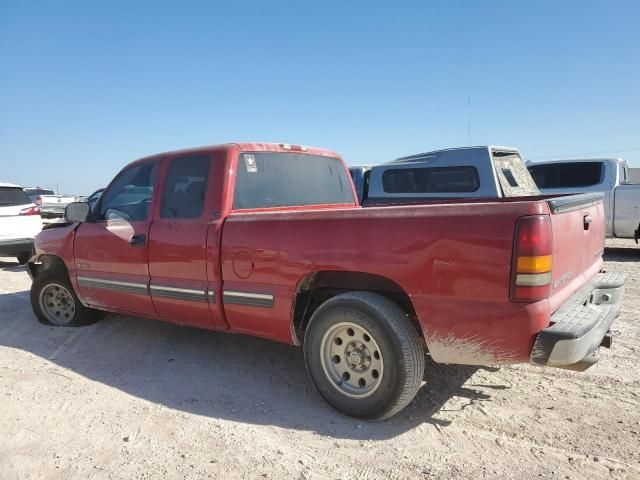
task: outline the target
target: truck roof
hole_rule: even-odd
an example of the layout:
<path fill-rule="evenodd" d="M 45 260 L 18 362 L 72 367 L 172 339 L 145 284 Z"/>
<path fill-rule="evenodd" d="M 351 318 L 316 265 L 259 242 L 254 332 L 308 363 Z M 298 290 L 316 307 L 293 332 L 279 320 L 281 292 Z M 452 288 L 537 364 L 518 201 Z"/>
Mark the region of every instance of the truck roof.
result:
<path fill-rule="evenodd" d="M 421 162 L 426 160 L 435 159 L 440 156 L 448 153 L 455 152 L 470 151 L 468 152 L 479 151 L 491 151 L 496 150 L 508 152 L 519 153 L 518 149 L 512 147 L 492 145 L 483 145 L 479 146 L 459 147 L 438 150 L 402 157 L 392 161 L 381 164 L 383 165 L 403 163 Z"/>
<path fill-rule="evenodd" d="M 622 158 L 610 157 L 602 157 L 600 158 L 581 158 L 577 159 L 573 158 L 558 159 L 539 161 L 526 161 L 527 165 L 534 165 L 556 163 L 568 163 L 566 162 L 576 163 L 593 162 L 600 161 L 598 162 L 609 161 L 614 162 L 620 164 L 625 164 L 628 162 Z"/>
<path fill-rule="evenodd" d="M 18 185 L 12 184 L 13 183 L 0 182 L 0 187 L 9 187 L 22 188 Z"/>
<path fill-rule="evenodd" d="M 254 142 L 230 142 L 223 144 L 218 144 L 163 152 L 147 156 L 133 162 L 148 160 L 160 156 L 181 154 L 179 155 L 203 153 L 214 150 L 224 150 L 235 146 L 246 152 L 284 152 L 282 153 L 292 152 L 342 158 L 336 152 L 316 147 L 284 143 Z"/>

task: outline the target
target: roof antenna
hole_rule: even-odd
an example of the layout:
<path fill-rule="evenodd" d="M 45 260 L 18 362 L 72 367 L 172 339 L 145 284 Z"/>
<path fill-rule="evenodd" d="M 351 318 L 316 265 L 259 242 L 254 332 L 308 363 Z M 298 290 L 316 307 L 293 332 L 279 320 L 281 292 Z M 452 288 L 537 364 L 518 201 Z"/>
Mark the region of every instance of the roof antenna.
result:
<path fill-rule="evenodd" d="M 471 146 L 471 98 L 472 97 L 468 96 L 468 126 L 467 130 L 468 142 L 468 146 Z"/>

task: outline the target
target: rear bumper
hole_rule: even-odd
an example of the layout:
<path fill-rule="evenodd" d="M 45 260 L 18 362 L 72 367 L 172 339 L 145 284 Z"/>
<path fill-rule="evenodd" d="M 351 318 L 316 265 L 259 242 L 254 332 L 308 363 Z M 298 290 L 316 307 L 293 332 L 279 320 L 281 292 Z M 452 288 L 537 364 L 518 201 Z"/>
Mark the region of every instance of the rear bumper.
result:
<path fill-rule="evenodd" d="M 41 216 L 45 218 L 55 218 L 64 216 L 66 208 L 66 204 L 62 206 L 52 207 L 41 207 Z"/>
<path fill-rule="evenodd" d="M 34 247 L 34 238 L 22 238 L 20 239 L 0 240 L 0 256 L 14 256 L 18 255 L 22 253 L 27 253 L 32 251 Z"/>
<path fill-rule="evenodd" d="M 551 316 L 551 326 L 538 333 L 530 358 L 531 362 L 535 364 L 582 371 L 599 361 L 598 350 L 600 346 L 608 347 L 610 343 L 610 334 L 609 329 L 614 319 L 618 317 L 626 279 L 625 274 L 614 272 L 596 274 L 592 281 L 579 290 Z"/>

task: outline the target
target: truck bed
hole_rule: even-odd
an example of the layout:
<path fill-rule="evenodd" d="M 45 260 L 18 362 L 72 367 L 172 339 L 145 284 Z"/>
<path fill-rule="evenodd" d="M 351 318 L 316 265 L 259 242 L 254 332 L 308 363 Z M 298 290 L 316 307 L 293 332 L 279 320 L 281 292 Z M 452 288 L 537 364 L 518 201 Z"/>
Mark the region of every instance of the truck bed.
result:
<path fill-rule="evenodd" d="M 225 305 L 226 317 L 232 329 L 286 341 L 291 337 L 289 322 L 295 293 L 314 271 L 345 271 L 362 272 L 390 279 L 410 297 L 430 352 L 435 361 L 449 363 L 488 364 L 527 362 L 536 334 L 548 325 L 551 313 L 567 298 L 600 270 L 604 235 L 604 216 L 599 196 L 588 195 L 569 200 L 540 198 L 455 200 L 420 205 L 254 213 L 233 213 L 227 219 L 223 234 L 222 269 L 226 289 L 274 293 L 273 311 L 257 311 L 241 305 Z M 551 215 L 554 237 L 552 293 L 548 300 L 526 304 L 509 301 L 514 229 L 518 218 L 529 215 Z M 250 258 L 253 269 L 249 282 L 237 274 L 238 257 L 245 254 Z M 591 215 L 594 227 L 586 232 L 583 220 L 584 215 Z M 522 328 L 512 329 L 514 321 Z"/>

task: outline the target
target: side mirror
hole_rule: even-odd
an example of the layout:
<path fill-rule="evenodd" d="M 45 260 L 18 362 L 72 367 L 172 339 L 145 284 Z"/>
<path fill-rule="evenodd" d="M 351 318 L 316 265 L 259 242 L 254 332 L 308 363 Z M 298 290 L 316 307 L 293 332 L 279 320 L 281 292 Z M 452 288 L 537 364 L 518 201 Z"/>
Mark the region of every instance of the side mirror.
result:
<path fill-rule="evenodd" d="M 73 202 L 66 206 L 64 217 L 66 221 L 71 222 L 85 222 L 88 218 L 90 214 L 90 207 L 88 203 L 84 202 Z"/>

